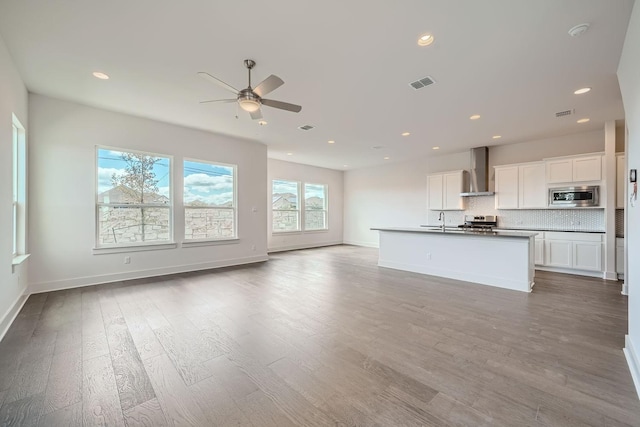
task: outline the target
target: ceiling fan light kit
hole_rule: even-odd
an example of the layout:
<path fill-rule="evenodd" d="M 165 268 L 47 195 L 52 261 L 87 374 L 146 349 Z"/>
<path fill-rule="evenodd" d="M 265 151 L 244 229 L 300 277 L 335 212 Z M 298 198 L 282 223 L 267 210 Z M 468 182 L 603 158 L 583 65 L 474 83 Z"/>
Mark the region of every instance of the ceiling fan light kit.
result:
<path fill-rule="evenodd" d="M 300 112 L 302 108 L 301 106 L 284 102 L 261 98 L 265 95 L 271 92 L 284 84 L 284 81 L 275 75 L 271 75 L 264 80 L 253 89 L 251 85 L 251 70 L 256 64 L 254 60 L 248 59 L 243 62 L 248 71 L 248 87 L 242 90 L 238 90 L 219 79 L 205 72 L 199 72 L 198 75 L 207 80 L 220 86 L 236 95 L 236 99 L 228 99 L 205 101 L 201 103 L 223 102 L 221 103 L 237 101 L 238 105 L 245 111 L 250 113 L 253 120 L 261 119 L 262 115 L 260 109 L 262 105 L 293 112 Z"/>

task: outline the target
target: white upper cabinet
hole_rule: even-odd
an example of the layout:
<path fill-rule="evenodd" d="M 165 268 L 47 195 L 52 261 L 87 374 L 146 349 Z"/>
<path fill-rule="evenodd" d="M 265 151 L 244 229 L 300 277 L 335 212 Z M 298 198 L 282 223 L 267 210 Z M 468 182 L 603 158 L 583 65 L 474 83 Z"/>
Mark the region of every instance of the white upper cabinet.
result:
<path fill-rule="evenodd" d="M 585 156 L 550 159 L 546 161 L 547 184 L 584 182 L 602 181 L 602 155 L 590 155 Z"/>
<path fill-rule="evenodd" d="M 617 154 L 616 157 L 616 208 L 624 208 L 626 199 L 625 185 L 626 181 L 626 173 L 625 154 Z"/>
<path fill-rule="evenodd" d="M 445 173 L 430 175 L 427 178 L 427 192 L 428 208 L 431 210 L 464 210 L 464 198 L 459 195 L 464 191 L 464 171 L 460 171 L 446 172 Z"/>
<path fill-rule="evenodd" d="M 518 209 L 518 189 L 519 185 L 518 180 L 519 173 L 518 170 L 518 166 L 502 166 L 498 167 L 495 167 L 495 205 L 496 209 Z"/>
<path fill-rule="evenodd" d="M 547 207 L 545 177 L 545 162 L 533 162 L 524 164 L 499 166 L 495 167 L 495 205 L 496 209 L 538 209 Z"/>
<path fill-rule="evenodd" d="M 519 174 L 519 208 L 523 209 L 538 208 L 547 208 L 547 194 L 545 182 L 545 164 L 542 162 L 536 162 L 518 166 Z"/>

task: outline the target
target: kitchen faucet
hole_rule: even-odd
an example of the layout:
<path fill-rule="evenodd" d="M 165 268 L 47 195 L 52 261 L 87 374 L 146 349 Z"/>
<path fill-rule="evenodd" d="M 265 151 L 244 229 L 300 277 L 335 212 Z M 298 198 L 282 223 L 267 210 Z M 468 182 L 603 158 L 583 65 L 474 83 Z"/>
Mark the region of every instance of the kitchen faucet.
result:
<path fill-rule="evenodd" d="M 438 220 L 441 221 L 442 221 L 442 227 L 441 225 L 442 231 L 445 231 L 445 213 L 444 211 L 440 211 Z"/>

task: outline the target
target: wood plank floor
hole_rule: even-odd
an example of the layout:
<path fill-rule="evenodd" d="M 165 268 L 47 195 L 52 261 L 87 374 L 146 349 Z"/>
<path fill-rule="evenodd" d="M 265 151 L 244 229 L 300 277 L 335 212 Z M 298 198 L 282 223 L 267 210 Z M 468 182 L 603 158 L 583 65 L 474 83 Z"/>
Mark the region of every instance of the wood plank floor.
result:
<path fill-rule="evenodd" d="M 267 263 L 96 286 L 31 296 L 0 345 L 0 425 L 80 426 L 492 426 L 640 426 L 640 405 L 622 351 L 627 325 L 627 303 L 618 283 L 537 271 L 534 293 L 528 294 L 376 267 L 378 250 L 347 245 L 274 254 Z"/>

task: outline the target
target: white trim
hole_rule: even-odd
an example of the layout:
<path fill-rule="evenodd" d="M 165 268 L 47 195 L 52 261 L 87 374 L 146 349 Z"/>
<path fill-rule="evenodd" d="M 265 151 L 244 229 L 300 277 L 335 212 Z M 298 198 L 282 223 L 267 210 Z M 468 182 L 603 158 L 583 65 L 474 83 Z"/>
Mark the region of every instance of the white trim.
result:
<path fill-rule="evenodd" d="M 603 277 L 603 272 L 597 271 L 591 271 L 571 269 L 564 268 L 535 265 L 535 269 L 538 270 L 576 275 L 599 278 L 602 279 Z"/>
<path fill-rule="evenodd" d="M 132 245 L 128 246 L 106 247 L 100 247 L 92 249 L 93 255 L 99 255 L 116 253 L 133 252 L 147 251 L 158 250 L 173 249 L 177 248 L 177 243 L 173 242 L 167 243 L 155 243 Z"/>
<path fill-rule="evenodd" d="M 622 285 L 621 292 L 622 295 L 624 295 L 628 296 L 628 286 L 625 281 Z"/>
<path fill-rule="evenodd" d="M 342 243 L 345 244 L 357 246 L 375 248 L 379 248 L 379 242 L 372 242 L 352 241 L 348 241 L 346 240 Z"/>
<path fill-rule="evenodd" d="M 2 340 L 29 297 L 30 293 L 24 293 L 18 296 L 18 297 L 3 316 L 0 322 L 0 341 Z"/>
<path fill-rule="evenodd" d="M 606 280 L 611 280 L 616 281 L 618 280 L 618 276 L 617 272 L 611 272 L 605 271 L 604 273 L 603 271 L 603 276 L 602 278 Z"/>
<path fill-rule="evenodd" d="M 30 254 L 21 254 L 19 255 L 15 255 L 12 260 L 12 266 L 20 265 L 30 257 Z"/>
<path fill-rule="evenodd" d="M 80 277 L 69 279 L 58 280 L 47 282 L 34 283 L 29 286 L 30 293 L 38 293 L 54 291 L 120 281 L 173 274 L 241 265 L 267 261 L 268 255 L 258 255 L 256 256 L 230 259 L 210 262 L 159 268 L 101 275 Z"/>
<path fill-rule="evenodd" d="M 625 337 L 625 348 L 623 349 L 630 371 L 636 390 L 638 396 L 640 399 L 640 355 L 636 352 L 630 336 L 627 334 Z"/>
<path fill-rule="evenodd" d="M 222 239 L 203 239 L 197 240 L 199 239 L 186 240 L 181 243 L 181 247 L 185 248 L 206 246 L 210 246 L 230 244 L 235 244 L 239 243 L 240 239 L 236 237 L 232 238 Z"/>
<path fill-rule="evenodd" d="M 341 245 L 342 243 L 340 240 L 335 242 L 329 242 L 309 244 L 300 244 L 294 245 L 280 246 L 268 248 L 268 253 L 272 253 L 279 252 L 295 250 L 315 248 L 321 247 Z"/>

